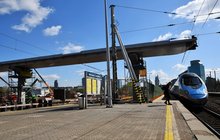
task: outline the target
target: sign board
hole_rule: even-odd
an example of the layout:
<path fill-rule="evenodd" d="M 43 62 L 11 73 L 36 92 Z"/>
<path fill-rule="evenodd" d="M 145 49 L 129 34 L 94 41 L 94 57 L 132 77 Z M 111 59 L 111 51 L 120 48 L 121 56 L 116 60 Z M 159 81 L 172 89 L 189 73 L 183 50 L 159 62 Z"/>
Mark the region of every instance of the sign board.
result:
<path fill-rule="evenodd" d="M 64 88 L 56 88 L 58 89 L 54 89 L 54 99 L 59 99 L 64 101 L 66 98 L 66 92 Z"/>
<path fill-rule="evenodd" d="M 97 79 L 102 79 L 102 75 L 90 72 L 85 71 L 86 75 L 86 76 Z"/>
<path fill-rule="evenodd" d="M 100 95 L 101 89 L 101 80 L 97 80 L 97 94 Z"/>
<path fill-rule="evenodd" d="M 85 83 L 84 81 L 85 85 L 85 90 L 87 95 L 100 95 L 101 85 L 102 75 L 90 72 L 85 71 Z"/>
<path fill-rule="evenodd" d="M 92 82 L 91 83 L 92 79 L 88 78 L 86 80 L 86 91 L 88 95 L 91 95 L 92 93 L 92 86 L 91 84 Z"/>
<path fill-rule="evenodd" d="M 97 93 L 97 82 L 96 84 L 97 80 L 96 79 L 92 79 L 92 91 L 93 95 L 96 95 Z"/>

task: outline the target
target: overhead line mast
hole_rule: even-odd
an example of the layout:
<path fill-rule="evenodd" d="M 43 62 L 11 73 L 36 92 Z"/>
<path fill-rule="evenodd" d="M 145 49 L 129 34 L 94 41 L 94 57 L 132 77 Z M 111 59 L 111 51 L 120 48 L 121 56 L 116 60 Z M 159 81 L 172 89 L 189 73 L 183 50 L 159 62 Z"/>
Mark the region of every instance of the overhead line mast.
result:
<path fill-rule="evenodd" d="M 106 51 L 107 67 L 107 89 L 108 101 L 108 105 L 105 107 L 112 108 L 112 96 L 111 89 L 110 74 L 110 50 L 108 44 L 108 26 L 107 11 L 107 1 L 105 0 L 104 1 L 105 17 L 105 23 L 106 39 Z"/>
<path fill-rule="evenodd" d="M 141 90 L 139 86 L 138 87 L 139 77 L 139 68 L 134 69 L 135 61 L 138 61 L 139 65 L 141 62 L 139 62 L 143 60 L 139 58 L 141 57 L 136 54 L 132 54 L 133 58 L 132 57 L 133 61 L 131 63 L 131 61 L 125 47 L 124 46 L 122 42 L 122 40 L 120 36 L 117 28 L 115 24 L 114 13 L 114 5 L 111 5 L 111 16 L 112 22 L 111 26 L 112 30 L 112 54 L 113 72 L 113 98 L 116 102 L 118 97 L 117 94 L 117 65 L 116 61 L 117 57 L 117 52 L 115 43 L 116 37 L 117 37 L 119 45 L 120 45 L 123 57 L 126 63 L 126 65 L 129 71 L 131 78 L 131 79 L 133 83 L 133 101 L 136 102 L 136 101 L 139 100 L 139 103 L 141 103 L 144 96 L 144 95 Z M 137 95 L 138 97 L 138 99 L 137 99 Z"/>
<path fill-rule="evenodd" d="M 117 91 L 118 93 L 117 82 L 118 81 L 117 78 L 118 80 L 117 75 L 117 54 L 116 43 L 115 28 L 114 30 L 115 26 L 115 18 L 114 9 L 115 5 L 111 5 L 110 7 L 111 9 L 111 27 L 112 43 L 112 65 L 113 69 L 112 67 L 113 71 L 112 69 L 113 75 L 113 83 L 112 87 L 113 99 L 113 103 L 116 99 L 117 97 L 118 99 L 118 95 Z"/>

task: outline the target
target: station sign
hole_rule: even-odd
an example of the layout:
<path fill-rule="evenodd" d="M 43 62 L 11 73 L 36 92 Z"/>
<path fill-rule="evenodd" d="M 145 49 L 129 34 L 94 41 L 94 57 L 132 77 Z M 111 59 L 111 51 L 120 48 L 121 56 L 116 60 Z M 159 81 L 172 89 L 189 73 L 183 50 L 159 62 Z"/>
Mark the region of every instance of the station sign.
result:
<path fill-rule="evenodd" d="M 100 95 L 101 85 L 102 75 L 91 72 L 85 71 L 85 78 L 84 76 L 85 82 L 85 86 L 84 84 L 85 90 L 87 95 Z"/>
<path fill-rule="evenodd" d="M 95 78 L 102 79 L 102 75 L 90 72 L 86 71 L 85 70 L 85 75 L 89 77 Z"/>

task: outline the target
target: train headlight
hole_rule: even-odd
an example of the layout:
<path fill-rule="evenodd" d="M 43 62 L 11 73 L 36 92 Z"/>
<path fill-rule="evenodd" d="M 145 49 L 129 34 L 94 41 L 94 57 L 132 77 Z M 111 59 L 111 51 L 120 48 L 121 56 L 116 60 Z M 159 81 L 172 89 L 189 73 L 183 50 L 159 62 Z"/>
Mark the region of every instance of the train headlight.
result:
<path fill-rule="evenodd" d="M 203 93 L 207 94 L 208 93 L 207 89 L 203 89 Z"/>

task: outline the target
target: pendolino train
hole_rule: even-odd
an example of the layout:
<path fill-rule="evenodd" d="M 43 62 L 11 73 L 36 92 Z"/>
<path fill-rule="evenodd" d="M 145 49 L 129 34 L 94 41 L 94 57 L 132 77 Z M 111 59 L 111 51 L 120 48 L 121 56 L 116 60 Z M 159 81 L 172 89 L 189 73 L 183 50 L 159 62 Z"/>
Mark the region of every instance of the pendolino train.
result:
<path fill-rule="evenodd" d="M 171 93 L 183 100 L 188 102 L 192 104 L 199 105 L 203 105 L 207 103 L 208 99 L 208 94 L 206 86 L 202 79 L 196 74 L 194 73 L 184 73 L 180 75 L 174 84 L 171 89 Z"/>

